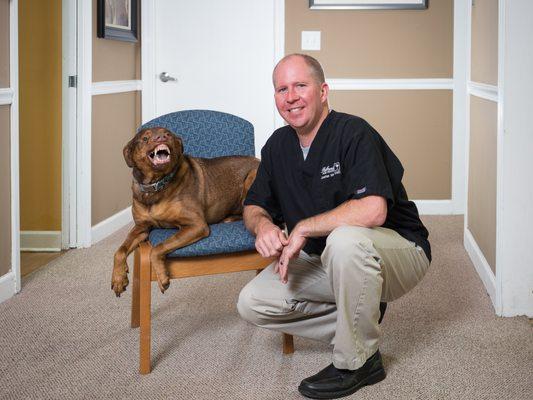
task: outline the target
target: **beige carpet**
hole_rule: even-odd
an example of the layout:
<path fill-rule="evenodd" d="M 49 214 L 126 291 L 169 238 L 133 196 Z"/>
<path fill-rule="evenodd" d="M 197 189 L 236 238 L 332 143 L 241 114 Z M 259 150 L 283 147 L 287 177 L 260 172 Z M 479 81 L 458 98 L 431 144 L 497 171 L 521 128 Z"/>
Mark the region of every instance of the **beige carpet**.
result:
<path fill-rule="evenodd" d="M 153 288 L 153 372 L 147 376 L 138 375 L 138 331 L 129 328 L 130 290 L 118 300 L 110 289 L 111 256 L 126 232 L 122 231 L 92 248 L 71 251 L 23 280 L 23 292 L 0 305 L 0 399 L 298 399 L 297 386 L 300 380 L 316 372 L 330 362 L 330 349 L 326 345 L 299 338 L 295 339 L 296 353 L 290 356 L 281 355 L 281 335 L 250 326 L 239 318 L 235 306 L 239 290 L 255 274 L 251 272 L 173 281 L 166 294 L 162 295 Z M 381 383 L 361 390 L 350 398 L 363 399 L 533 399 L 533 328 L 525 317 L 499 318 L 495 316 L 490 301 L 462 245 L 462 217 L 425 217 L 424 221 L 431 232 L 434 260 L 426 277 L 412 292 L 390 305 L 382 325 L 384 333 L 381 348 L 388 377 Z"/>

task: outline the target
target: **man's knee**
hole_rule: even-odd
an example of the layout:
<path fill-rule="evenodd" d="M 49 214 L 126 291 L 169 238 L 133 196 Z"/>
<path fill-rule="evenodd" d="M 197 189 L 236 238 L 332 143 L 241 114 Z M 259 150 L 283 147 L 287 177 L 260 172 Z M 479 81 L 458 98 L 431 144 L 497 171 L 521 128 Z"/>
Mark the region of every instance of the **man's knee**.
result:
<path fill-rule="evenodd" d="M 332 231 L 327 237 L 326 246 L 322 255 L 322 259 L 323 263 L 331 262 L 332 259 L 346 258 L 355 259 L 371 256 L 375 257 L 378 256 L 371 238 L 371 228 L 367 228 L 355 226 L 340 226 Z"/>
<path fill-rule="evenodd" d="M 250 285 L 246 285 L 241 291 L 238 298 L 237 305 L 237 309 L 241 317 L 245 320 L 255 325 L 259 325 L 259 314 L 256 310 L 258 305 L 257 299 L 253 296 L 252 289 Z"/>
<path fill-rule="evenodd" d="M 237 310 L 243 319 L 255 325 L 260 326 L 272 325 L 280 321 L 285 320 L 295 313 L 298 302 L 285 300 L 284 298 L 276 298 L 269 296 L 261 297 L 261 291 L 257 291 L 253 284 L 250 283 L 241 290 L 237 304 Z"/>

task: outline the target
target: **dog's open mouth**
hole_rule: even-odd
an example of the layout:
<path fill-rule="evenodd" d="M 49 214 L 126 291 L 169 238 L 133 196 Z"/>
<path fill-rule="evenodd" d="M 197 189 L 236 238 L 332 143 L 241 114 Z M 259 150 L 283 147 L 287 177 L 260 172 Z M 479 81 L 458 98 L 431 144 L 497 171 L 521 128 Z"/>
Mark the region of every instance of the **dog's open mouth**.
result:
<path fill-rule="evenodd" d="M 154 165 L 159 165 L 167 163 L 170 161 L 170 150 L 168 146 L 164 144 L 160 144 L 152 151 L 148 154 L 148 156 Z"/>

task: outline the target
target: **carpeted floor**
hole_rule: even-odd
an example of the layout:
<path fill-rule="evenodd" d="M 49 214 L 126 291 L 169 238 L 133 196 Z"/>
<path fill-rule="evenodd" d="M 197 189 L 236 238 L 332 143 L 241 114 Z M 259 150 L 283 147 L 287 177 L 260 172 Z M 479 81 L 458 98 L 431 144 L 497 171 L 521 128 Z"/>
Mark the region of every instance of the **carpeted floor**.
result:
<path fill-rule="evenodd" d="M 298 399 L 297 384 L 331 362 L 329 346 L 295 337 L 296 352 L 288 357 L 281 354 L 281 335 L 254 327 L 240 320 L 235 305 L 240 288 L 254 276 L 253 272 L 172 281 L 170 288 L 164 296 L 153 287 L 153 372 L 145 377 L 138 374 L 138 331 L 129 328 L 131 290 L 117 300 L 110 288 L 111 257 L 125 234 L 123 230 L 91 248 L 71 251 L 23 280 L 23 292 L 0 305 L 0 399 L 11 399 Z M 361 390 L 349 398 L 361 399 L 533 399 L 533 328 L 525 317 L 496 318 L 489 299 L 462 245 L 463 217 L 435 216 L 422 218 L 430 230 L 434 261 L 423 281 L 409 294 L 389 305 L 383 324 L 382 352 L 388 376 L 383 382 Z"/>

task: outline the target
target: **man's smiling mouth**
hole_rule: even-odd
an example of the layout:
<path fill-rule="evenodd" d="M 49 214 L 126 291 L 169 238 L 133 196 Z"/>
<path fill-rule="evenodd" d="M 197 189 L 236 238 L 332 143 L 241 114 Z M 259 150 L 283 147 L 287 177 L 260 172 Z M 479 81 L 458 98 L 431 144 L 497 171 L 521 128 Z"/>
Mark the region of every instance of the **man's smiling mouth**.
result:
<path fill-rule="evenodd" d="M 289 114 L 290 113 L 294 111 L 296 111 L 296 112 L 301 110 L 303 109 L 303 105 L 302 107 L 297 107 L 288 109 Z"/>

